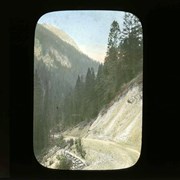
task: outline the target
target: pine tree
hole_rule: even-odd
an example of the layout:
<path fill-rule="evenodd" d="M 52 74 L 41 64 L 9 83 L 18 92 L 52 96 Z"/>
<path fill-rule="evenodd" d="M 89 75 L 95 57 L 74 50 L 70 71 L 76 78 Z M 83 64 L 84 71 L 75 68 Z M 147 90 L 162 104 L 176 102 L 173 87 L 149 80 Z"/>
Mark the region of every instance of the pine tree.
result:
<path fill-rule="evenodd" d="M 114 58 L 112 59 L 117 59 L 117 49 L 119 45 L 120 39 L 120 29 L 119 25 L 117 21 L 113 21 L 110 28 L 110 31 L 108 39 L 108 43 L 106 56 L 105 61 L 109 61 L 107 60 Z"/>
<path fill-rule="evenodd" d="M 129 13 L 125 13 L 124 20 L 124 28 L 122 32 L 120 32 L 119 24 L 115 21 L 112 22 L 111 26 L 108 40 L 107 51 L 104 65 L 99 65 L 98 71 L 96 76 L 93 68 L 88 68 L 85 78 L 78 76 L 75 87 L 68 95 L 65 99 L 64 107 L 65 121 L 67 127 L 72 126 L 84 120 L 89 120 L 96 117 L 102 108 L 112 101 L 117 94 L 123 84 L 129 82 L 138 72 L 142 70 L 142 28 L 140 23 L 138 19 L 133 15 Z"/>
<path fill-rule="evenodd" d="M 96 116 L 101 109 L 104 103 L 104 93 L 106 88 L 105 85 L 105 79 L 103 71 L 104 66 L 102 65 L 104 64 L 100 64 L 98 68 L 97 77 L 96 76 L 95 91 L 96 107 Z"/>
<path fill-rule="evenodd" d="M 94 98 L 95 82 L 95 78 L 94 69 L 92 68 L 88 68 L 88 69 L 85 80 L 85 86 L 84 101 L 84 107 L 86 119 L 90 119 L 93 116 L 94 112 L 94 100 L 95 102 Z"/>
<path fill-rule="evenodd" d="M 108 87 L 104 93 L 105 94 L 104 101 L 106 103 L 110 101 L 114 96 L 117 90 L 117 77 L 119 69 L 118 70 L 117 66 L 119 59 L 118 60 L 119 51 L 120 37 L 121 33 L 119 25 L 117 21 L 113 21 L 110 28 L 110 34 L 109 32 L 108 42 L 107 51 L 105 59 L 104 67 L 103 69 L 105 77 L 105 83 L 106 87 Z"/>
<path fill-rule="evenodd" d="M 133 77 L 134 77 L 137 72 L 141 70 L 142 66 L 142 27 L 140 22 L 138 18 L 132 14 L 130 13 L 125 13 L 124 18 L 124 24 L 123 22 L 124 27 L 122 32 L 120 48 L 121 48 L 121 58 L 123 58 L 125 62 L 123 62 L 124 70 L 125 74 L 126 72 L 126 77 L 127 81 Z"/>
<path fill-rule="evenodd" d="M 73 118 L 75 123 L 82 121 L 83 117 L 82 118 L 83 113 L 82 115 L 82 110 L 83 98 L 82 98 L 84 93 L 84 89 L 83 91 L 84 85 L 82 80 L 82 76 L 81 78 L 78 74 L 78 76 L 75 87 L 74 91 L 73 95 L 74 93 L 74 100 L 75 108 L 73 110 Z"/>

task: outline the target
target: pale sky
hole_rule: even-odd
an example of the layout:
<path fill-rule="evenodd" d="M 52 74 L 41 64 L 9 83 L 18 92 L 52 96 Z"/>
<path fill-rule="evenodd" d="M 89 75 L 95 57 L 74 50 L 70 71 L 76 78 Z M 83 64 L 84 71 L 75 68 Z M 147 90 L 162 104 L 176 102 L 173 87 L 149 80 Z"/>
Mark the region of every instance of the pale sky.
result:
<path fill-rule="evenodd" d="M 38 23 L 45 23 L 53 25 L 67 33 L 77 44 L 81 51 L 87 55 L 95 60 L 102 62 L 104 61 L 105 53 L 106 55 L 108 37 L 111 23 L 115 20 L 119 23 L 120 29 L 121 31 L 123 28 L 123 20 L 124 12 L 122 11 L 93 11 L 95 10 L 85 11 L 80 10 L 78 11 L 57 11 L 45 14 L 38 20 Z"/>

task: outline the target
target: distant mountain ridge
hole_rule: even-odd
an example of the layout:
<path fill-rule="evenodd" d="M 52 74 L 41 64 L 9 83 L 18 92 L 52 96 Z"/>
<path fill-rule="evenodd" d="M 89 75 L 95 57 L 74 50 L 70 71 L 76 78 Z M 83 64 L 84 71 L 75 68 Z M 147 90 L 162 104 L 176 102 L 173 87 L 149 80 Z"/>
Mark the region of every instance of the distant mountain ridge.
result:
<path fill-rule="evenodd" d="M 85 75 L 87 72 L 88 67 L 93 67 L 96 73 L 99 63 L 90 58 L 79 50 L 74 40 L 67 35 L 67 34 L 60 30 L 50 25 L 45 25 L 37 24 L 35 38 L 35 44 L 34 51 L 35 63 L 39 64 L 36 62 L 42 61 L 47 68 L 52 70 L 55 69 L 60 69 L 64 66 L 63 71 L 71 68 L 71 73 L 67 72 L 68 74 L 67 76 L 71 76 L 71 78 L 67 78 L 68 83 L 72 84 L 74 86 L 77 79 L 78 75 Z M 37 67 L 39 67 L 35 65 L 35 69 Z M 66 76 L 65 74 L 63 75 Z"/>
<path fill-rule="evenodd" d="M 52 25 L 48 24 L 44 24 L 46 23 L 42 24 L 42 26 L 46 28 L 52 32 L 56 35 L 61 39 L 74 47 L 78 50 L 80 50 L 78 46 L 74 40 L 66 33 L 62 30 Z"/>

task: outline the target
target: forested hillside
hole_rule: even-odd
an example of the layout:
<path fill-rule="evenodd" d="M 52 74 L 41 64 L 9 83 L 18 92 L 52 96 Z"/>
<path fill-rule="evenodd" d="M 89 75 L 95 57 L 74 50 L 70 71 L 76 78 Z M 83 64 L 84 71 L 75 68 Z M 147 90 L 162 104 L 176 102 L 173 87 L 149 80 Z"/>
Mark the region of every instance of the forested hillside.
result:
<path fill-rule="evenodd" d="M 92 67 L 97 73 L 98 62 L 91 59 L 77 49 L 77 46 L 74 47 L 75 42 L 66 34 L 56 30 L 55 34 L 53 26 L 44 26 L 40 24 L 37 24 L 35 35 L 34 58 L 34 149 L 38 154 L 41 150 L 49 145 L 49 135 L 51 130 L 55 127 L 59 130 L 58 126 L 62 121 L 62 108 L 66 95 L 74 88 L 78 75 L 85 75 L 87 71 L 88 67 Z M 63 40 L 59 37 L 63 36 Z M 67 43 L 70 42 L 71 44 Z"/>
<path fill-rule="evenodd" d="M 143 61 L 143 53 L 142 28 L 138 19 L 130 13 L 125 13 L 124 18 L 123 28 L 119 27 L 118 21 L 113 21 L 110 27 L 109 35 L 108 39 L 106 56 L 103 64 L 99 64 L 83 54 L 71 45 L 63 41 L 57 36 L 39 24 L 37 27 L 35 41 L 36 41 L 35 45 L 34 86 L 34 148 L 37 154 L 41 154 L 43 149 L 51 146 L 51 139 L 50 135 L 63 132 L 77 125 L 82 122 L 86 124 L 95 120 L 100 112 L 107 111 L 113 102 L 116 96 L 118 96 L 125 91 L 126 85 L 140 74 L 142 75 Z"/>
<path fill-rule="evenodd" d="M 107 51 L 105 59 L 105 63 L 99 65 L 97 75 L 95 75 L 93 68 L 89 68 L 85 77 L 79 75 L 76 82 L 75 88 L 66 96 L 64 104 L 64 109 L 62 109 L 62 113 L 64 113 L 65 123 L 68 127 L 76 124 L 81 121 L 86 120 L 90 120 L 96 117 L 102 108 L 106 108 L 106 107 L 114 98 L 121 90 L 123 86 L 139 74 L 142 70 L 143 55 L 142 50 L 142 29 L 141 25 L 139 21 L 136 17 L 129 13 L 125 13 L 124 20 L 124 29 L 120 30 L 119 24 L 115 21 L 112 22 L 110 29 L 107 48 Z"/>

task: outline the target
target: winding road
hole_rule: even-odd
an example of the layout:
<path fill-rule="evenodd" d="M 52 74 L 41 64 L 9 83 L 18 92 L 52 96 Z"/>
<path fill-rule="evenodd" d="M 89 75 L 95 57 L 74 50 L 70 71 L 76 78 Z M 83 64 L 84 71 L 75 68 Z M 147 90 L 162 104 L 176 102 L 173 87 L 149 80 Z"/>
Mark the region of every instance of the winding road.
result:
<path fill-rule="evenodd" d="M 82 142 L 83 148 L 86 152 L 86 157 L 85 157 L 87 165 L 83 165 L 85 166 L 81 169 L 92 170 L 98 170 L 117 169 L 121 169 L 129 167 L 135 164 L 139 157 L 140 153 L 136 150 L 129 146 L 125 144 L 117 143 L 113 141 L 109 141 L 97 139 L 89 138 L 82 138 Z M 79 138 L 78 137 L 68 136 L 67 136 L 65 138 L 66 140 Z"/>

